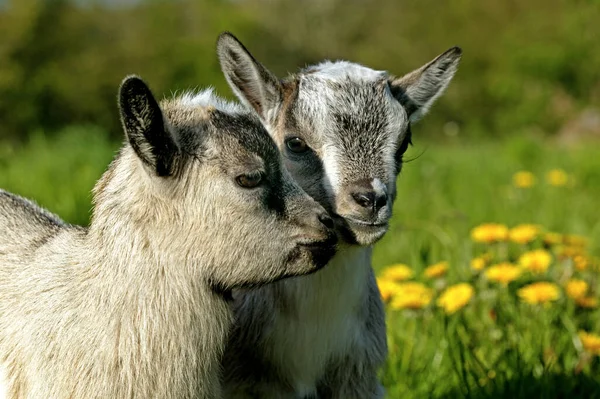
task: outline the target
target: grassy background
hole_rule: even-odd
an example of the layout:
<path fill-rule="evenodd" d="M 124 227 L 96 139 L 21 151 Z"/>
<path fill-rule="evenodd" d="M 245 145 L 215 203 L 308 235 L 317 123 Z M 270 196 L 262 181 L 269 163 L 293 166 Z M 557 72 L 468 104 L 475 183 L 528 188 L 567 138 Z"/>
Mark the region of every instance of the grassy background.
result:
<path fill-rule="evenodd" d="M 347 59 L 400 76 L 421 66 L 452 46 L 460 45 L 465 52 L 459 71 L 443 98 L 420 128 L 422 136 L 437 137 L 438 131 L 435 127 L 451 121 L 464 137 L 503 137 L 531 131 L 550 136 L 560 134 L 587 109 L 597 113 L 600 106 L 600 53 L 598 49 L 600 2 L 596 0 L 461 1 L 441 2 L 434 0 L 304 0 L 243 0 L 0 0 L 0 121 L 0 139 L 20 141 L 39 128 L 50 134 L 68 125 L 88 123 L 104 127 L 113 138 L 119 138 L 119 121 L 114 106 L 118 83 L 128 74 L 137 73 L 146 80 L 158 97 L 183 89 L 213 85 L 222 94 L 231 95 L 216 59 L 215 42 L 218 34 L 225 30 L 232 30 L 265 66 L 281 77 L 297 71 L 299 67 L 326 59 Z"/>
<path fill-rule="evenodd" d="M 220 31 L 231 30 L 278 77 L 323 59 L 347 59 L 400 75 L 417 68 L 451 46 L 460 45 L 465 52 L 458 74 L 431 114 L 415 128 L 415 145 L 401 174 L 393 224 L 384 239 L 376 245 L 374 263 L 377 272 L 398 261 L 412 266 L 420 280 L 439 293 L 447 285 L 464 281 L 473 284 L 477 293 L 466 308 L 448 317 L 433 305 L 418 311 L 389 309 L 390 359 L 382 375 L 390 398 L 491 397 L 600 397 L 600 361 L 584 352 L 576 333 L 579 329 L 600 333 L 599 311 L 578 309 L 565 297 L 548 307 L 529 306 L 516 301 L 515 290 L 532 279 L 528 275 L 504 289 L 488 282 L 469 268 L 469 260 L 487 248 L 468 239 L 472 227 L 484 222 L 540 224 L 551 231 L 580 234 L 590 238 L 589 254 L 600 256 L 600 141 L 566 147 L 553 140 L 598 136 L 600 108 L 599 0 L 460 1 L 442 3 L 438 1 L 256 0 L 233 1 L 221 0 L 0 0 L 0 187 L 33 199 L 70 222 L 84 224 L 89 220 L 92 187 L 118 149 L 121 131 L 114 101 L 120 79 L 133 72 L 145 78 L 158 98 L 180 90 L 213 85 L 220 94 L 232 96 L 215 57 L 215 40 Z M 451 265 L 446 277 L 432 282 L 419 276 L 425 266 L 445 260 Z M 552 187 L 544 183 L 545 172 L 562 167 L 574 180 L 568 187 Z M 520 170 L 532 171 L 539 180 L 531 189 L 517 189 L 511 185 L 512 174 Z M 572 264 L 555 262 L 545 278 L 562 283 L 572 272 Z M 581 274 L 591 285 L 593 295 L 598 296 L 598 280 L 594 271 Z M 511 246 L 511 257 L 525 248 Z"/>
<path fill-rule="evenodd" d="M 600 143 L 594 142 L 567 147 L 534 139 L 514 137 L 506 141 L 458 143 L 459 137 L 442 142 L 422 142 L 416 132 L 416 146 L 411 148 L 400 178 L 394 218 L 389 232 L 375 248 L 374 267 L 379 271 L 388 265 L 399 262 L 409 264 L 417 273 L 430 264 L 440 261 L 450 261 L 450 269 L 443 279 L 427 283 L 437 291 L 452 283 L 467 281 L 475 286 L 476 294 L 469 306 L 448 317 L 434 305 L 422 310 L 388 311 L 390 356 L 382 377 L 390 398 L 457 397 L 482 398 L 585 398 L 600 397 L 600 361 L 582 351 L 576 330 L 600 332 L 600 311 L 576 309 L 572 303 L 564 298 L 548 306 L 535 306 L 519 303 L 514 290 L 533 279 L 526 278 L 503 288 L 488 282 L 469 268 L 469 259 L 485 250 L 482 244 L 473 244 L 468 237 L 471 227 L 484 222 L 500 222 L 511 226 L 521 223 L 536 223 L 556 232 L 581 234 L 591 239 L 589 253 L 600 256 L 600 156 Z M 33 199 L 70 222 L 86 224 L 91 206 L 90 190 L 119 148 L 95 127 L 68 128 L 51 138 L 39 132 L 22 144 L 0 146 L 0 187 Z M 544 174 L 552 168 L 562 168 L 572 177 L 573 185 L 553 188 L 544 182 Z M 537 184 L 528 190 L 512 187 L 511 175 L 520 170 L 529 170 L 538 176 Z M 587 271 L 583 276 L 591 284 L 593 295 L 598 296 L 597 272 Z M 560 281 L 562 274 L 559 265 L 554 265 L 547 278 Z"/>
<path fill-rule="evenodd" d="M 418 273 L 428 265 L 441 261 L 450 261 L 450 268 L 446 277 L 433 283 L 418 277 L 439 292 L 446 286 L 460 282 L 470 282 L 476 289 L 475 297 L 466 308 L 449 317 L 433 307 L 418 311 L 388 309 L 390 356 L 383 378 L 390 398 L 456 397 L 487 398 L 600 398 L 600 363 L 583 352 L 577 337 L 577 329 L 600 332 L 600 313 L 596 310 L 577 310 L 570 301 L 564 298 L 546 307 L 520 303 L 515 293 L 519 287 L 536 280 L 563 282 L 573 271 L 555 261 L 547 275 L 539 278 L 526 276 L 505 288 L 488 282 L 470 269 L 468 261 L 488 248 L 470 241 L 469 233 L 473 226 L 486 222 L 498 222 L 512 226 L 523 223 L 539 224 L 551 231 L 583 235 L 590 239 L 589 253 L 600 255 L 600 170 L 599 143 L 589 143 L 567 148 L 557 144 L 525 138 L 513 138 L 505 142 L 464 143 L 460 145 L 417 142 L 411 153 L 421 156 L 405 165 L 399 180 L 399 194 L 395 204 L 395 214 L 389 233 L 376 245 L 374 263 L 377 272 L 392 263 L 407 263 Z M 566 187 L 552 187 L 545 182 L 544 175 L 553 168 L 561 168 L 569 173 L 573 183 Z M 519 170 L 529 170 L 537 176 L 537 183 L 529 190 L 512 187 L 512 175 Z M 580 276 L 589 282 L 596 298 L 599 289 L 597 272 L 588 272 Z M 514 244 L 513 256 L 525 249 Z M 496 316 L 495 321 L 489 316 L 492 309 Z"/>

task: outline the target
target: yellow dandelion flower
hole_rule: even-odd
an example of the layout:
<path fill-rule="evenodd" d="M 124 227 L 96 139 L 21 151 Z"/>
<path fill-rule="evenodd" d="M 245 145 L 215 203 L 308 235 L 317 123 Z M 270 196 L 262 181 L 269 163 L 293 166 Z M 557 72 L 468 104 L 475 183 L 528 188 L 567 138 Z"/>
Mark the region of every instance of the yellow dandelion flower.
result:
<path fill-rule="evenodd" d="M 564 238 L 564 243 L 569 246 L 580 248 L 582 249 L 588 246 L 589 242 L 589 238 L 579 235 L 565 235 Z"/>
<path fill-rule="evenodd" d="M 486 265 L 486 261 L 484 257 L 476 257 L 471 260 L 470 263 L 471 268 L 476 271 L 480 271 L 484 269 Z"/>
<path fill-rule="evenodd" d="M 546 180 L 550 185 L 557 186 L 564 186 L 568 183 L 569 177 L 568 179 L 568 175 L 564 170 L 560 169 L 551 169 L 546 175 Z"/>
<path fill-rule="evenodd" d="M 430 278 L 435 278 L 443 276 L 447 271 L 449 266 L 449 264 L 447 261 L 443 261 L 432 265 L 426 268 L 423 273 L 425 277 Z"/>
<path fill-rule="evenodd" d="M 585 308 L 594 308 L 598 307 L 598 299 L 593 297 L 583 297 L 575 299 L 576 304 L 580 307 Z"/>
<path fill-rule="evenodd" d="M 513 183 L 515 187 L 520 188 L 528 188 L 534 185 L 536 180 L 535 176 L 530 172 L 526 171 L 519 171 L 513 175 Z"/>
<path fill-rule="evenodd" d="M 544 273 L 548 268 L 552 260 L 552 256 L 548 251 L 541 249 L 527 252 L 521 255 L 519 259 L 519 264 L 524 268 L 532 272 L 537 273 Z"/>
<path fill-rule="evenodd" d="M 557 248 L 557 256 L 562 259 L 569 258 L 573 258 L 584 253 L 584 251 L 582 248 L 573 246 L 566 245 L 562 245 Z"/>
<path fill-rule="evenodd" d="M 388 267 L 384 270 L 382 274 L 382 278 L 393 281 L 403 281 L 412 278 L 414 274 L 412 269 L 408 266 L 404 264 L 396 264 Z"/>
<path fill-rule="evenodd" d="M 585 350 L 591 353 L 596 355 L 600 355 L 600 336 L 590 333 L 583 331 L 579 331 L 578 334 L 579 337 Z"/>
<path fill-rule="evenodd" d="M 436 302 L 438 306 L 443 308 L 447 314 L 452 314 L 467 305 L 473 296 L 474 294 L 474 288 L 470 285 L 466 283 L 461 283 L 449 287 L 442 293 Z"/>
<path fill-rule="evenodd" d="M 554 246 L 562 243 L 563 239 L 562 235 L 558 233 L 550 232 L 547 233 L 543 235 L 543 241 L 546 245 L 550 246 Z"/>
<path fill-rule="evenodd" d="M 485 271 L 485 275 L 488 280 L 500 283 L 506 285 L 511 282 L 519 278 L 522 273 L 521 268 L 510 263 L 501 263 L 491 266 Z"/>
<path fill-rule="evenodd" d="M 391 307 L 394 309 L 420 309 L 429 305 L 433 297 L 433 290 L 420 283 L 412 282 L 398 283 L 399 289 L 395 295 L 391 303 Z"/>
<path fill-rule="evenodd" d="M 573 262 L 576 269 L 580 271 L 583 271 L 587 269 L 589 265 L 589 259 L 582 255 L 575 255 L 573 258 Z"/>
<path fill-rule="evenodd" d="M 398 284 L 392 281 L 377 277 L 379 278 L 376 279 L 383 302 L 388 302 L 399 290 Z"/>
<path fill-rule="evenodd" d="M 470 261 L 470 265 L 472 269 L 476 271 L 480 271 L 484 269 L 488 264 L 492 258 L 492 254 L 490 252 L 486 252 L 486 253 L 474 258 Z"/>
<path fill-rule="evenodd" d="M 532 241 L 539 235 L 541 230 L 539 226 L 530 224 L 523 224 L 516 226 L 509 231 L 509 237 L 510 241 L 521 244 L 526 244 Z"/>
<path fill-rule="evenodd" d="M 528 285 L 518 290 L 517 294 L 523 301 L 531 304 L 535 304 L 548 303 L 548 302 L 558 300 L 560 296 L 560 289 L 556 284 L 547 282 L 536 282 Z"/>
<path fill-rule="evenodd" d="M 506 240 L 508 236 L 508 229 L 505 225 L 493 223 L 488 223 L 477 226 L 471 230 L 471 236 L 472 240 L 476 242 L 489 243 Z"/>
<path fill-rule="evenodd" d="M 588 283 L 583 280 L 579 279 L 570 279 L 565 286 L 565 290 L 568 296 L 574 299 L 583 298 L 586 294 L 589 288 Z"/>

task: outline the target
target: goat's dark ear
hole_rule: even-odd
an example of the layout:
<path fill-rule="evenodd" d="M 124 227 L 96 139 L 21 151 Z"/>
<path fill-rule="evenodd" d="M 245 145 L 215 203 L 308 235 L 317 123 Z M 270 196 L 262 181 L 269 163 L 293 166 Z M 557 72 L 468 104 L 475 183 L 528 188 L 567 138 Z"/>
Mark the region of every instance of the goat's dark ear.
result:
<path fill-rule="evenodd" d="M 123 81 L 119 90 L 119 104 L 121 119 L 128 141 L 140 159 L 159 176 L 169 176 L 174 173 L 180 152 L 174 137 L 165 123 L 161 109 L 149 88 L 138 76 L 128 76 Z"/>
<path fill-rule="evenodd" d="M 282 89 L 279 80 L 261 64 L 257 61 L 237 38 L 228 31 L 220 35 L 217 42 L 217 52 L 222 70 L 230 86 L 240 100 L 253 108 L 264 122 L 272 122 L 269 117 L 282 101 Z"/>
<path fill-rule="evenodd" d="M 416 122 L 426 113 L 435 101 L 444 91 L 457 71 L 458 65 L 462 55 L 462 50 L 458 47 L 453 47 L 422 67 L 402 77 L 391 80 L 390 85 L 391 90 L 396 99 L 405 107 L 409 116 L 410 122 Z"/>

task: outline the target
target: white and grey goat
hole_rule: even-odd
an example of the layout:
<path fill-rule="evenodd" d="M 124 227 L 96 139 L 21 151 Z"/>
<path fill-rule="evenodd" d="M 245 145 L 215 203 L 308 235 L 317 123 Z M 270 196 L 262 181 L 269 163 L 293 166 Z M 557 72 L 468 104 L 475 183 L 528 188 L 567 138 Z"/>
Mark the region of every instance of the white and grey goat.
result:
<path fill-rule="evenodd" d="M 251 291 L 243 290 L 235 293 L 235 326 L 224 359 L 226 397 L 231 398 L 313 398 L 366 399 L 383 397 L 383 390 L 377 378 L 377 372 L 384 362 L 387 352 L 384 310 L 371 265 L 371 247 L 387 231 L 396 194 L 396 180 L 402 167 L 403 156 L 411 139 L 410 126 L 421 118 L 446 88 L 456 72 L 461 55 L 459 47 L 452 48 L 420 68 L 402 77 L 397 77 L 353 63 L 343 61 L 327 62 L 308 67 L 296 74 L 280 80 L 257 61 L 233 35 L 225 33 L 218 39 L 218 53 L 222 69 L 230 85 L 240 100 L 256 112 L 276 142 L 284 157 L 286 167 L 298 183 L 332 214 L 344 243 L 326 268 L 310 276 L 283 281 Z"/>

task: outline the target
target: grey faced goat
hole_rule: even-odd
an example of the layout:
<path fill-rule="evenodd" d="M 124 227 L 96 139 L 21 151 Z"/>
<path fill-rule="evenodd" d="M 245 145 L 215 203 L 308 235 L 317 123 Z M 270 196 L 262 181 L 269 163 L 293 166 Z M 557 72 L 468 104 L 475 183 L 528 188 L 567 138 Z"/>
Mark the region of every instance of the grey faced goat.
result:
<path fill-rule="evenodd" d="M 384 310 L 371 266 L 371 246 L 387 232 L 396 193 L 396 179 L 402 167 L 403 156 L 411 140 L 410 125 L 420 119 L 443 92 L 456 72 L 461 55 L 459 47 L 450 49 L 422 67 L 400 78 L 345 61 L 325 62 L 307 68 L 281 81 L 259 63 L 233 35 L 226 33 L 219 37 L 218 53 L 224 74 L 236 95 L 259 116 L 284 155 L 285 165 L 296 181 L 332 215 L 344 244 L 327 267 L 314 275 L 281 282 L 255 290 L 235 293 L 235 326 L 224 357 L 225 392 L 228 398 L 298 398 L 307 397 L 353 399 L 382 398 L 383 391 L 376 374 L 387 354 Z"/>
<path fill-rule="evenodd" d="M 316 271 L 326 263 L 336 250 L 333 223 L 322 208 L 296 185 L 281 164 L 277 148 L 256 117 L 243 109 L 215 98 L 210 91 L 158 103 L 141 79 L 131 76 L 122 83 L 119 100 L 122 120 L 128 142 L 96 185 L 94 214 L 89 228 L 69 225 L 25 199 L 0 190 L 0 359 L 6 376 L 5 394 L 10 398 L 221 398 L 219 376 L 221 356 L 232 318 L 226 296 L 235 287 L 254 286 Z"/>

